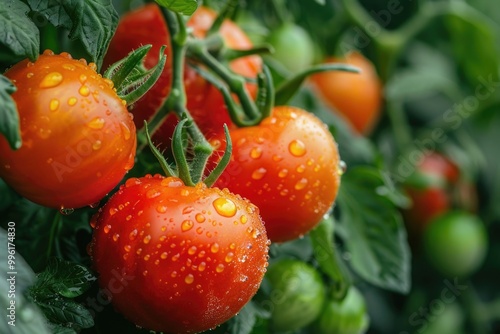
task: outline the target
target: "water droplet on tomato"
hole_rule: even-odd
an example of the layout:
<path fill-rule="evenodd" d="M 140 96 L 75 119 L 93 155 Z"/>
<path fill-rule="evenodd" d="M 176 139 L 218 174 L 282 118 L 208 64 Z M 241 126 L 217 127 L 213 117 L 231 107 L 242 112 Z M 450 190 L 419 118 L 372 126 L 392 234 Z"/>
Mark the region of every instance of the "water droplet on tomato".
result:
<path fill-rule="evenodd" d="M 248 220 L 247 216 L 246 215 L 242 215 L 240 218 L 240 222 L 243 224 L 246 224 Z"/>
<path fill-rule="evenodd" d="M 188 250 L 188 254 L 191 255 L 195 254 L 197 250 L 197 247 L 195 246 L 191 246 Z"/>
<path fill-rule="evenodd" d="M 111 229 L 112 228 L 111 225 L 107 224 L 109 225 L 105 225 L 103 229 L 103 230 L 105 234 L 109 233 L 109 232 Z"/>
<path fill-rule="evenodd" d="M 146 192 L 146 197 L 150 199 L 156 198 L 157 197 L 161 195 L 161 192 L 156 189 L 151 189 Z"/>
<path fill-rule="evenodd" d="M 237 211 L 237 209 L 235 203 L 229 199 L 222 197 L 220 197 L 213 201 L 213 206 L 217 212 L 219 214 L 224 217 L 231 217 L 235 215 Z"/>
<path fill-rule="evenodd" d="M 143 258 L 145 261 L 149 261 L 150 257 L 150 254 L 146 254 Z"/>
<path fill-rule="evenodd" d="M 230 249 L 233 250 L 236 248 L 236 244 L 235 243 L 231 243 L 229 246 Z"/>
<path fill-rule="evenodd" d="M 302 164 L 300 165 L 296 168 L 296 171 L 299 173 L 303 173 L 305 170 L 306 168 L 307 167 Z"/>
<path fill-rule="evenodd" d="M 97 129 L 101 129 L 104 127 L 105 121 L 103 118 L 99 117 L 96 117 L 88 123 L 87 124 L 88 127 L 92 129 L 99 130 Z"/>
<path fill-rule="evenodd" d="M 126 252 L 130 252 L 131 248 L 131 245 L 126 245 L 125 244 L 124 249 Z"/>
<path fill-rule="evenodd" d="M 143 238 L 143 242 L 144 244 L 148 244 L 150 242 L 151 238 L 151 237 L 152 236 L 148 235 Z"/>
<path fill-rule="evenodd" d="M 222 264 L 218 264 L 216 268 L 216 272 L 219 273 L 223 272 L 225 268 L 226 267 Z"/>
<path fill-rule="evenodd" d="M 202 227 L 198 227 L 196 230 L 196 233 L 201 235 L 203 232 L 203 228 Z"/>
<path fill-rule="evenodd" d="M 226 254 L 225 261 L 227 263 L 233 262 L 232 261 L 234 257 L 234 253 L 233 252 L 229 252 Z"/>
<path fill-rule="evenodd" d="M 250 153 L 250 157 L 254 159 L 257 159 L 261 157 L 262 155 L 262 149 L 259 147 L 255 147 L 251 149 Z"/>
<path fill-rule="evenodd" d="M 184 280 L 186 284 L 192 284 L 194 281 L 194 276 L 192 274 L 188 274 L 185 278 L 185 280 Z"/>
<path fill-rule="evenodd" d="M 342 176 L 347 170 L 347 165 L 342 159 L 339 163 L 338 168 L 338 172 L 339 176 Z"/>
<path fill-rule="evenodd" d="M 62 67 L 63 68 L 66 70 L 73 71 L 77 68 L 74 65 L 70 64 L 63 64 Z"/>
<path fill-rule="evenodd" d="M 259 168 L 254 171 L 251 176 L 253 180 L 258 180 L 262 179 L 265 175 L 267 171 L 265 168 Z"/>
<path fill-rule="evenodd" d="M 118 240 L 120 236 L 118 233 L 116 233 L 113 235 L 113 239 L 115 242 L 118 241 Z"/>
<path fill-rule="evenodd" d="M 124 122 L 120 122 L 120 126 L 122 134 L 125 140 L 129 140 L 131 136 L 131 131 L 129 127 Z"/>
<path fill-rule="evenodd" d="M 28 78 L 32 78 L 34 75 L 34 73 L 30 72 L 28 73 L 27 73 L 26 77 Z"/>
<path fill-rule="evenodd" d="M 289 145 L 288 147 L 289 151 L 293 156 L 300 157 L 305 155 L 306 153 L 306 149 L 305 145 L 302 141 L 298 140 L 292 140 Z"/>
<path fill-rule="evenodd" d="M 204 215 L 200 213 L 199 213 L 195 215 L 195 220 L 199 223 L 203 223 L 206 219 Z"/>
<path fill-rule="evenodd" d="M 57 99 L 52 99 L 49 103 L 49 107 L 50 111 L 57 111 L 58 107 L 59 109 L 60 101 Z"/>
<path fill-rule="evenodd" d="M 105 78 L 103 79 L 106 84 L 107 84 L 109 88 L 113 88 L 114 86 L 114 85 L 113 81 L 109 80 L 111 79 Z"/>
<path fill-rule="evenodd" d="M 81 74 L 79 77 L 79 81 L 83 84 L 87 81 L 87 76 L 85 74 Z"/>
<path fill-rule="evenodd" d="M 308 182 L 308 180 L 304 178 L 301 179 L 296 183 L 294 188 L 297 190 L 301 190 L 305 188 Z"/>
<path fill-rule="evenodd" d="M 188 231 L 192 229 L 194 225 L 193 221 L 189 220 L 184 220 L 181 225 L 181 230 L 184 232 Z"/>
<path fill-rule="evenodd" d="M 163 205 L 159 205 L 156 207 L 156 211 L 159 213 L 165 213 L 167 211 L 167 207 Z"/>
<path fill-rule="evenodd" d="M 173 260 L 171 261 L 176 261 L 180 258 L 180 254 L 178 253 L 176 254 L 174 256 L 173 255 L 171 259 Z"/>
<path fill-rule="evenodd" d="M 42 80 L 39 85 L 40 88 L 52 88 L 57 86 L 63 81 L 63 77 L 61 73 L 57 72 L 52 72 L 48 74 L 42 79 Z"/>
<path fill-rule="evenodd" d="M 219 251 L 220 247 L 218 243 L 214 243 L 212 244 L 210 249 L 212 253 L 217 253 Z"/>
<path fill-rule="evenodd" d="M 138 248 L 136 251 L 136 254 L 139 255 L 142 253 L 142 248 Z"/>
<path fill-rule="evenodd" d="M 39 128 L 37 132 L 37 134 L 41 139 L 45 139 L 49 138 L 52 132 L 50 129 Z"/>
<path fill-rule="evenodd" d="M 287 189 L 283 189 L 280 191 L 280 195 L 282 196 L 286 196 L 289 192 L 289 190 Z"/>
<path fill-rule="evenodd" d="M 185 207 L 182 212 L 184 214 L 188 214 L 194 211 L 194 208 L 191 206 L 187 206 L 189 207 Z"/>
<path fill-rule="evenodd" d="M 310 191 L 309 191 L 305 194 L 304 198 L 307 200 L 311 199 L 313 195 L 314 194 Z"/>
<path fill-rule="evenodd" d="M 92 62 L 88 64 L 88 67 L 93 71 L 97 71 L 97 65 L 93 62 Z"/>
<path fill-rule="evenodd" d="M 96 140 L 92 145 L 92 149 L 96 151 L 100 149 L 102 145 L 102 142 L 100 140 Z"/>
<path fill-rule="evenodd" d="M 78 101 L 77 98 L 74 97 L 70 97 L 67 102 L 69 106 L 74 106 L 77 102 Z"/>
<path fill-rule="evenodd" d="M 142 274 L 144 275 L 142 276 L 147 276 L 148 272 L 147 270 L 144 270 Z"/>
<path fill-rule="evenodd" d="M 111 216 L 117 213 L 118 211 L 118 209 L 114 207 L 113 207 L 108 210 L 108 211 Z"/>
<path fill-rule="evenodd" d="M 160 258 L 164 260 L 167 259 L 168 255 L 168 253 L 167 252 L 163 252 L 160 256 Z"/>

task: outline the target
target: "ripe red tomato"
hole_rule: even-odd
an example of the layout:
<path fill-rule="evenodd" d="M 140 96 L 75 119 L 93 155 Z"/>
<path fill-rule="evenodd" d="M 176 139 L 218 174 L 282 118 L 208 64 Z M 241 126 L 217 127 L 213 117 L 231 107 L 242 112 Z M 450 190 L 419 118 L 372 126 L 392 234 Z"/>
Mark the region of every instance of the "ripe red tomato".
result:
<path fill-rule="evenodd" d="M 336 197 L 340 181 L 339 160 L 337 145 L 325 124 L 311 113 L 294 107 L 283 106 L 274 108 L 271 115 L 256 126 L 242 128 L 231 131 L 231 138 L 233 145 L 233 153 L 230 163 L 216 183 L 217 187 L 228 189 L 243 196 L 259 207 L 269 237 L 272 241 L 281 242 L 298 238 L 313 228 L 330 209 Z"/>
<path fill-rule="evenodd" d="M 110 80 L 104 79 L 97 73 L 95 64 L 88 64 L 83 60 L 76 60 L 66 53 L 55 55 L 47 50 L 34 63 L 27 60 L 22 61 L 11 68 L 4 74 L 16 84 L 17 90 L 12 96 L 17 105 L 20 121 L 20 127 L 23 144 L 18 151 L 11 150 L 4 138 L 0 137 L 0 176 L 21 195 L 32 201 L 49 207 L 60 208 L 77 208 L 97 202 L 118 184 L 134 163 L 136 143 L 136 130 L 131 116 L 126 109 L 125 102 L 118 97 Z"/>
<path fill-rule="evenodd" d="M 210 329 L 233 317 L 256 293 L 266 271 L 269 242 L 257 207 L 229 191 L 215 188 L 207 188 L 203 183 L 193 187 L 185 186 L 179 178 L 148 175 L 141 178 L 130 178 L 93 218 L 94 232 L 90 250 L 93 264 L 98 273 L 101 287 L 110 291 L 114 307 L 137 325 L 153 330 L 171 333 L 192 333 Z"/>
<path fill-rule="evenodd" d="M 412 179 L 405 183 L 405 188 L 412 201 L 412 206 L 404 212 L 406 221 L 410 231 L 419 236 L 432 219 L 450 210 L 455 207 L 472 211 L 475 204 L 475 190 L 472 184 L 460 178 L 460 171 L 457 165 L 448 158 L 437 152 L 433 152 L 425 156 L 420 165 L 417 166 L 417 170 L 413 179 L 417 178 L 417 183 L 413 184 Z"/>
<path fill-rule="evenodd" d="M 358 133 L 367 134 L 373 129 L 380 116 L 382 104 L 382 86 L 375 69 L 372 63 L 361 54 L 357 52 L 351 52 L 344 58 L 329 58 L 324 61 L 326 63 L 344 63 L 358 67 L 362 71 L 359 73 L 352 73 L 337 71 L 332 71 L 319 73 L 312 76 L 312 80 L 323 98 L 328 104 L 349 122 Z"/>
<path fill-rule="evenodd" d="M 144 120 L 148 120 L 161 105 L 169 93 L 172 73 L 170 38 L 167 26 L 157 5 L 149 4 L 123 16 L 118 26 L 110 45 L 104 61 L 105 66 L 110 64 L 126 56 L 130 51 L 146 44 L 152 44 L 153 47 L 146 57 L 144 66 L 149 69 L 157 63 L 160 47 L 166 44 L 167 63 L 159 80 L 148 93 L 135 103 L 132 110 L 137 128 L 142 128 Z M 186 65 L 184 80 L 187 97 L 187 108 L 204 134 L 209 137 L 223 132 L 223 124 L 232 125 L 222 96 L 219 91 L 200 76 L 190 67 Z M 227 47 L 235 49 L 248 49 L 252 47 L 252 43 L 243 31 L 233 21 L 225 20 L 220 29 L 220 33 Z M 187 23 L 196 38 L 203 38 L 212 24 L 216 17 L 216 13 L 205 7 L 199 7 Z M 249 56 L 230 61 L 230 68 L 236 73 L 246 77 L 255 78 L 263 66 L 259 56 Z M 178 121 L 176 115 L 170 114 L 154 137 L 154 142 L 164 147 L 169 145 L 173 130 Z M 252 95 L 256 94 L 256 85 L 248 83 L 247 87 Z"/>

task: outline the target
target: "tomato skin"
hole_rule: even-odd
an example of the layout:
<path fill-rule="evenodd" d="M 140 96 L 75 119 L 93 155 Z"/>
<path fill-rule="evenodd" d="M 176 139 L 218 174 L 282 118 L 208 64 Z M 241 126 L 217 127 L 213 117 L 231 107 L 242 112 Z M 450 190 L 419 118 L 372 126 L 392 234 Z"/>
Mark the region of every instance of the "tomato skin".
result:
<path fill-rule="evenodd" d="M 282 332 L 295 331 L 308 325 L 318 317 L 324 303 L 326 291 L 321 277 L 318 271 L 313 267 L 308 264 L 298 260 L 286 259 L 272 264 L 269 268 L 265 278 L 269 281 L 271 288 L 271 296 L 275 296 L 271 310 L 272 314 L 270 321 L 272 329 L 278 332 Z"/>
<path fill-rule="evenodd" d="M 423 240 L 423 246 L 428 259 L 437 270 L 447 277 L 465 277 L 471 274 L 477 270 L 483 262 L 486 255 L 488 245 L 487 232 L 485 227 L 481 220 L 476 216 L 469 213 L 458 211 L 451 211 L 437 217 L 432 220 L 424 231 Z"/>
<path fill-rule="evenodd" d="M 228 189 L 246 198 L 259 207 L 269 238 L 274 242 L 282 242 L 295 239 L 303 235 L 313 228 L 330 209 L 336 197 L 340 182 L 339 157 L 336 143 L 325 124 L 311 113 L 294 107 L 283 106 L 273 108 L 271 116 L 262 121 L 259 125 L 237 129 L 230 132 L 233 145 L 233 152 L 230 163 L 216 183 L 218 187 Z"/>
<path fill-rule="evenodd" d="M 285 24 L 272 31 L 266 40 L 274 49 L 274 53 L 270 56 L 277 60 L 288 70 L 292 72 L 298 72 L 307 68 L 314 62 L 314 45 L 306 30 L 300 26 L 292 23 L 285 23 Z"/>
<path fill-rule="evenodd" d="M 366 332 L 369 326 L 369 317 L 367 313 L 366 304 L 363 296 L 356 287 L 351 286 L 348 291 L 346 296 L 342 301 L 334 300 L 329 300 L 326 302 L 320 315 L 317 319 L 314 324 L 315 333 L 322 334 L 361 334 Z"/>
<path fill-rule="evenodd" d="M 418 184 L 419 185 L 412 184 L 411 180 L 405 184 L 405 188 L 412 202 L 412 206 L 404 212 L 404 216 L 410 231 L 416 235 L 421 235 L 423 231 L 432 219 L 451 210 L 452 208 L 457 207 L 467 210 L 474 211 L 475 203 L 476 191 L 473 185 L 466 180 L 461 179 L 460 170 L 457 165 L 441 153 L 434 152 L 425 155 L 422 161 L 417 167 L 416 173 L 417 177 L 427 180 L 424 185 Z"/>
<path fill-rule="evenodd" d="M 135 324 L 152 330 L 170 333 L 192 333 L 210 329 L 227 320 L 238 312 L 258 290 L 267 267 L 268 240 L 258 209 L 252 204 L 238 196 L 225 191 L 200 184 L 194 187 L 186 187 L 179 178 L 147 175 L 141 178 L 130 178 L 93 218 L 94 232 L 90 250 L 93 265 L 99 274 L 100 287 L 120 286 L 116 290 L 109 289 L 114 307 Z M 117 274 L 125 278 L 118 282 Z"/>
<path fill-rule="evenodd" d="M 151 68 L 157 63 L 160 46 L 166 45 L 167 64 L 160 78 L 150 91 L 134 104 L 132 110 L 137 128 L 143 128 L 144 120 L 148 120 L 161 106 L 170 91 L 172 75 L 172 60 L 170 36 L 166 24 L 159 8 L 156 4 L 148 4 L 124 15 L 121 19 L 104 60 L 105 67 L 127 55 L 130 51 L 146 44 L 152 44 L 153 48 L 146 56 L 144 64 L 146 68 Z M 184 83 L 187 96 L 187 107 L 198 126 L 207 137 L 212 137 L 223 132 L 223 124 L 233 127 L 221 93 L 200 76 L 190 66 L 185 66 Z M 220 33 L 227 47 L 237 49 L 250 49 L 253 45 L 246 35 L 233 21 L 225 20 L 220 29 Z M 216 13 L 205 7 L 199 7 L 187 23 L 188 27 L 193 28 L 192 33 L 198 38 L 203 38 L 216 17 Z M 230 68 L 237 74 L 252 78 L 256 78 L 262 67 L 261 57 L 256 56 L 249 56 L 230 61 Z M 173 131 L 178 121 L 177 117 L 171 113 L 165 120 L 153 137 L 154 142 L 158 144 L 163 148 L 169 146 Z M 252 95 L 256 95 L 257 88 L 255 84 L 248 83 L 247 88 Z"/>
<path fill-rule="evenodd" d="M 17 105 L 20 121 L 20 127 L 23 144 L 18 151 L 11 150 L 4 138 L 0 138 L 0 177 L 20 194 L 30 200 L 48 207 L 61 208 L 77 208 L 97 202 L 118 184 L 126 173 L 134 164 L 136 141 L 135 125 L 125 106 L 125 102 L 120 99 L 112 88 L 112 82 L 103 78 L 96 73 L 94 64 L 87 65 L 84 60 L 78 61 L 66 53 L 55 55 L 47 50 L 33 63 L 27 60 L 21 61 L 6 72 L 5 76 L 12 80 L 18 89 L 12 96 Z"/>
<path fill-rule="evenodd" d="M 324 63 L 342 63 L 352 65 L 357 67 L 362 71 L 359 73 L 351 73 L 339 71 L 332 71 L 315 74 L 311 78 L 320 94 L 330 107 L 334 109 L 349 122 L 358 133 L 363 134 L 369 134 L 376 124 L 381 114 L 383 93 L 382 86 L 375 69 L 372 63 L 361 54 L 357 52 L 351 52 L 344 58 L 338 58 L 332 57 L 325 59 Z"/>

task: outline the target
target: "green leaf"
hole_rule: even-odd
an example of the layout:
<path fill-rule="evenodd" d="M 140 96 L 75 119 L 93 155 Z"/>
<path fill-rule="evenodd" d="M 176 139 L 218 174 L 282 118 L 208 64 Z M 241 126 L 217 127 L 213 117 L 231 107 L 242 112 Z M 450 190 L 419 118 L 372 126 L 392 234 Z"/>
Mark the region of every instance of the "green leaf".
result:
<path fill-rule="evenodd" d="M 96 279 L 90 271 L 84 266 L 55 258 L 51 258 L 46 269 L 38 276 L 38 280 L 35 286 L 31 287 L 34 294 L 43 294 L 44 290 L 49 290 L 67 298 L 73 298 L 82 295 L 91 285 Z"/>
<path fill-rule="evenodd" d="M 68 0 L 64 1 L 54 0 L 43 1 L 39 0 L 27 0 L 32 9 L 40 13 L 56 27 L 63 27 L 70 30 L 69 37 L 72 39 L 78 39 L 83 45 L 93 61 L 100 68 L 106 51 L 118 24 L 118 15 L 110 0 Z"/>
<path fill-rule="evenodd" d="M 22 141 L 20 132 L 19 119 L 16 104 L 11 95 L 16 91 L 16 87 L 12 83 L 7 77 L 0 75 L 0 110 L 2 111 L 0 114 L 0 133 L 4 135 L 12 149 L 17 149 L 21 147 Z"/>
<path fill-rule="evenodd" d="M 324 64 L 316 65 L 305 70 L 295 75 L 291 78 L 280 84 L 277 88 L 275 94 L 275 105 L 285 105 L 296 93 L 300 88 L 306 78 L 313 74 L 328 71 L 343 71 L 357 73 L 359 72 L 359 69 L 353 66 L 344 64 L 336 63 L 331 63 L 329 64 Z"/>
<path fill-rule="evenodd" d="M 388 188 L 385 184 L 380 171 L 371 167 L 355 167 L 344 174 L 337 202 L 340 210 L 340 223 L 345 234 L 344 239 L 346 249 L 350 253 L 352 268 L 365 280 L 379 287 L 407 294 L 410 288 L 410 251 L 407 241 L 407 237 L 400 213 L 387 192 Z"/>
<path fill-rule="evenodd" d="M 445 17 L 445 23 L 449 31 L 454 53 L 461 67 L 464 71 L 470 82 L 476 85 L 481 83 L 481 79 L 486 79 L 490 77 L 497 82 L 499 78 L 499 59 L 496 48 L 496 41 L 495 29 L 489 18 L 478 12 L 465 3 L 457 2 L 453 7 L 453 11 Z"/>
<path fill-rule="evenodd" d="M 337 254 L 334 242 L 334 222 L 333 217 L 329 216 L 328 218 L 322 220 L 319 225 L 310 232 L 311 239 L 315 256 L 314 257 L 322 271 L 335 282 L 335 294 L 340 300 L 346 295 L 351 282 L 350 276 Z"/>
<path fill-rule="evenodd" d="M 190 16 L 191 15 L 195 12 L 198 6 L 198 4 L 196 0 L 155 0 L 158 4 L 170 10 L 178 13 L 181 14 Z"/>
<path fill-rule="evenodd" d="M 258 315 L 259 311 L 258 307 L 251 301 L 246 304 L 242 310 L 235 316 L 230 320 L 229 327 L 230 334 L 247 334 L 251 333 L 254 326 L 257 320 Z"/>
<path fill-rule="evenodd" d="M 6 231 L 0 227 L 0 245 L 5 248 L 0 253 L 0 283 L 0 306 L 3 318 L 0 322 L 0 333 L 11 334 L 29 334 L 33 333 L 48 334 L 50 333 L 45 324 L 45 318 L 39 309 L 34 305 L 24 298 L 24 292 L 35 280 L 35 274 L 17 251 L 15 240 L 8 240 L 8 232 L 12 232 L 13 230 Z M 15 312 L 15 322 L 11 322 L 14 318 L 9 318 L 10 310 L 7 309 L 12 306 L 12 301 L 14 301 Z M 8 255 L 14 256 L 14 267 L 10 270 L 9 268 Z M 10 292 L 11 288 L 10 281 L 13 275 L 15 278 L 15 291 Z M 14 247 L 10 247 L 14 254 L 8 254 L 9 241 Z M 17 232 L 19 227 L 11 225 L 11 227 Z M 11 292 L 16 298 L 12 298 Z M 10 272 L 15 272 L 15 274 L 10 274 Z"/>
<path fill-rule="evenodd" d="M 58 297 L 60 298 L 54 298 L 37 302 L 38 306 L 42 309 L 45 315 L 49 321 L 55 324 L 70 324 L 79 328 L 89 328 L 94 326 L 94 321 L 90 311 L 83 306 L 70 300 L 65 299 Z"/>
<path fill-rule="evenodd" d="M 40 41 L 39 31 L 35 24 L 30 19 L 27 14 L 30 10 L 30 8 L 20 0 L 15 0 L 4 3 L 0 7 L 0 43 L 11 50 L 15 55 L 27 57 L 34 61 L 38 57 Z"/>

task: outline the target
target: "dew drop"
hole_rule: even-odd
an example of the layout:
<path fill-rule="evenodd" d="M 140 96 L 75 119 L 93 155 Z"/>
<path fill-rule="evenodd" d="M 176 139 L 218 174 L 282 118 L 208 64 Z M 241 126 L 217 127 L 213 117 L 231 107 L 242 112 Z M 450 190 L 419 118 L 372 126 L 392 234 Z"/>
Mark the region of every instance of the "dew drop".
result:
<path fill-rule="evenodd" d="M 346 172 L 347 168 L 347 164 L 343 161 L 341 160 L 339 163 L 338 168 L 338 172 L 339 176 L 341 176 Z"/>
<path fill-rule="evenodd" d="M 157 197 L 161 195 L 161 192 L 156 189 L 151 189 L 146 192 L 146 197 L 150 199 L 156 198 Z"/>
<path fill-rule="evenodd" d="M 89 90 L 88 86 L 84 85 L 80 87 L 79 91 L 80 95 L 84 96 L 85 97 L 89 96 L 90 94 L 90 88 Z"/>
<path fill-rule="evenodd" d="M 58 86 L 63 80 L 63 77 L 61 73 L 57 72 L 52 72 L 48 74 L 42 79 L 42 80 L 39 85 L 40 88 L 50 88 Z"/>
<path fill-rule="evenodd" d="M 109 233 L 110 229 L 111 231 L 111 225 L 107 224 L 109 225 L 105 225 L 103 229 L 104 233 L 107 233 L 105 234 Z"/>
<path fill-rule="evenodd" d="M 255 147 L 251 149 L 250 153 L 250 157 L 254 159 L 257 159 L 261 157 L 262 155 L 262 149 L 259 147 Z"/>
<path fill-rule="evenodd" d="M 167 207 L 163 205 L 159 205 L 156 207 L 156 211 L 159 213 L 165 213 L 167 211 Z"/>
<path fill-rule="evenodd" d="M 63 68 L 70 71 L 73 71 L 77 68 L 74 65 L 70 64 L 63 64 L 62 67 Z"/>
<path fill-rule="evenodd" d="M 77 102 L 78 101 L 77 98 L 74 97 L 70 97 L 67 102 L 69 106 L 74 106 Z"/>
<path fill-rule="evenodd" d="M 126 252 L 130 252 L 131 248 L 131 245 L 126 245 L 125 244 L 124 249 Z"/>
<path fill-rule="evenodd" d="M 199 223 L 203 223 L 206 219 L 204 215 L 200 213 L 199 213 L 195 215 L 195 220 Z"/>
<path fill-rule="evenodd" d="M 282 196 L 286 196 L 289 192 L 289 191 L 288 189 L 284 189 L 280 191 L 280 195 Z"/>
<path fill-rule="evenodd" d="M 198 227 L 196 230 L 196 233 L 200 235 L 203 233 L 203 228 L 202 227 Z"/>
<path fill-rule="evenodd" d="M 213 201 L 213 205 L 218 214 L 219 214 L 224 217 L 232 217 L 236 214 L 237 210 L 235 203 L 229 199 L 222 197 L 220 197 Z"/>
<path fill-rule="evenodd" d="M 191 206 L 187 206 L 189 207 L 185 207 L 182 212 L 184 214 L 188 214 L 194 211 L 194 208 Z"/>
<path fill-rule="evenodd" d="M 305 155 L 306 153 L 306 149 L 305 145 L 302 141 L 298 140 L 295 140 L 291 141 L 288 147 L 289 151 L 293 156 L 300 157 Z"/>
<path fill-rule="evenodd" d="M 177 277 L 177 271 L 173 271 L 171 274 L 172 279 L 173 278 Z"/>
<path fill-rule="evenodd" d="M 137 255 L 140 255 L 142 252 L 142 248 L 138 248 L 136 252 Z"/>
<path fill-rule="evenodd" d="M 194 276 L 192 274 L 188 274 L 185 278 L 185 280 L 184 280 L 186 284 L 192 284 L 194 281 Z"/>
<path fill-rule="evenodd" d="M 105 121 L 104 119 L 100 117 L 96 117 L 88 123 L 87 124 L 88 127 L 92 129 L 97 129 L 95 130 L 101 129 L 104 127 Z"/>
<path fill-rule="evenodd" d="M 262 179 L 265 175 L 267 171 L 265 168 L 259 168 L 254 171 L 251 176 L 253 180 L 258 180 Z"/>
<path fill-rule="evenodd" d="M 171 259 L 173 260 L 171 261 L 176 261 L 180 258 L 180 254 L 178 253 L 176 254 L 174 256 L 173 255 Z"/>
<path fill-rule="evenodd" d="M 198 266 L 198 271 L 203 272 L 206 268 L 206 264 L 205 262 L 201 262 Z"/>
<path fill-rule="evenodd" d="M 217 253 L 219 251 L 220 247 L 218 243 L 214 243 L 212 244 L 210 249 L 212 253 Z"/>
<path fill-rule="evenodd" d="M 287 169 L 283 169 L 279 171 L 278 176 L 280 178 L 285 178 L 287 176 L 288 172 L 288 170 Z"/>
<path fill-rule="evenodd" d="M 143 238 L 143 242 L 144 244 L 148 244 L 150 242 L 151 238 L 151 237 L 152 236 L 148 235 Z"/>
<path fill-rule="evenodd" d="M 216 272 L 218 273 L 221 273 L 223 270 L 224 272 L 225 266 L 222 264 L 218 264 L 216 268 Z"/>
<path fill-rule="evenodd" d="M 194 225 L 193 221 L 189 220 L 184 220 L 181 225 L 181 230 L 184 232 L 188 231 L 192 229 Z"/>
<path fill-rule="evenodd" d="M 314 194 L 310 191 L 309 191 L 305 194 L 304 198 L 307 200 L 311 199 L 313 195 Z"/>
<path fill-rule="evenodd" d="M 92 145 L 92 149 L 96 151 L 100 149 L 102 145 L 102 142 L 100 140 L 96 140 Z"/>
<path fill-rule="evenodd" d="M 230 249 L 233 250 L 236 248 L 236 244 L 235 243 L 231 243 L 229 246 Z"/>
<path fill-rule="evenodd" d="M 116 233 L 113 235 L 113 239 L 115 242 L 118 241 L 118 240 L 120 236 L 118 233 Z"/>
<path fill-rule="evenodd" d="M 144 270 L 142 274 L 144 275 L 142 276 L 147 276 L 148 272 L 147 270 Z"/>
<path fill-rule="evenodd" d="M 240 218 L 240 222 L 243 224 L 246 224 L 248 220 L 247 216 L 246 215 L 242 215 Z"/>
<path fill-rule="evenodd" d="M 197 250 L 197 247 L 195 246 L 193 246 L 188 249 L 188 254 L 191 255 L 195 254 Z"/>
<path fill-rule="evenodd" d="M 225 261 L 227 263 L 233 262 L 232 261 L 234 257 L 234 253 L 233 252 L 229 252 L 226 254 Z"/>
<path fill-rule="evenodd" d="M 284 159 L 282 158 L 284 157 L 282 157 L 278 155 L 273 155 L 272 160 L 276 162 L 278 162 Z"/>
<path fill-rule="evenodd" d="M 125 140 L 129 140 L 131 136 L 131 132 L 129 127 L 123 122 L 120 122 L 120 126 L 122 134 Z"/>
<path fill-rule="evenodd" d="M 81 74 L 79 77 L 79 81 L 83 84 L 87 81 L 87 76 L 85 74 Z"/>
<path fill-rule="evenodd" d="M 300 165 L 296 168 L 296 171 L 299 173 L 303 173 L 305 170 L 306 168 L 307 167 L 302 164 Z"/>
<path fill-rule="evenodd" d="M 160 237 L 159 240 L 161 242 L 163 242 L 168 238 L 164 235 Z M 160 243 L 159 245 L 161 246 Z"/>
<path fill-rule="evenodd" d="M 52 99 L 49 104 L 49 107 L 50 111 L 57 111 L 58 107 L 59 109 L 60 101 L 57 99 Z"/>
<path fill-rule="evenodd" d="M 34 73 L 30 72 L 28 73 L 27 73 L 26 77 L 28 78 L 32 78 L 34 75 Z"/>
<path fill-rule="evenodd" d="M 304 178 L 301 179 L 296 183 L 294 188 L 297 190 L 301 190 L 305 188 L 308 182 L 308 180 Z"/>
<path fill-rule="evenodd" d="M 167 259 L 168 255 L 168 253 L 167 252 L 163 252 L 160 256 L 160 258 L 164 260 Z"/>
<path fill-rule="evenodd" d="M 137 229 L 134 229 L 134 230 L 130 232 L 129 237 L 130 240 L 132 241 L 136 239 L 138 233 Z"/>
<path fill-rule="evenodd" d="M 132 178 L 127 179 L 125 183 L 125 187 L 130 187 L 132 186 L 141 184 L 141 183 L 140 179 L 134 177 Z"/>
<path fill-rule="evenodd" d="M 149 261 L 150 257 L 150 254 L 146 254 L 143 258 L 145 261 Z"/>

